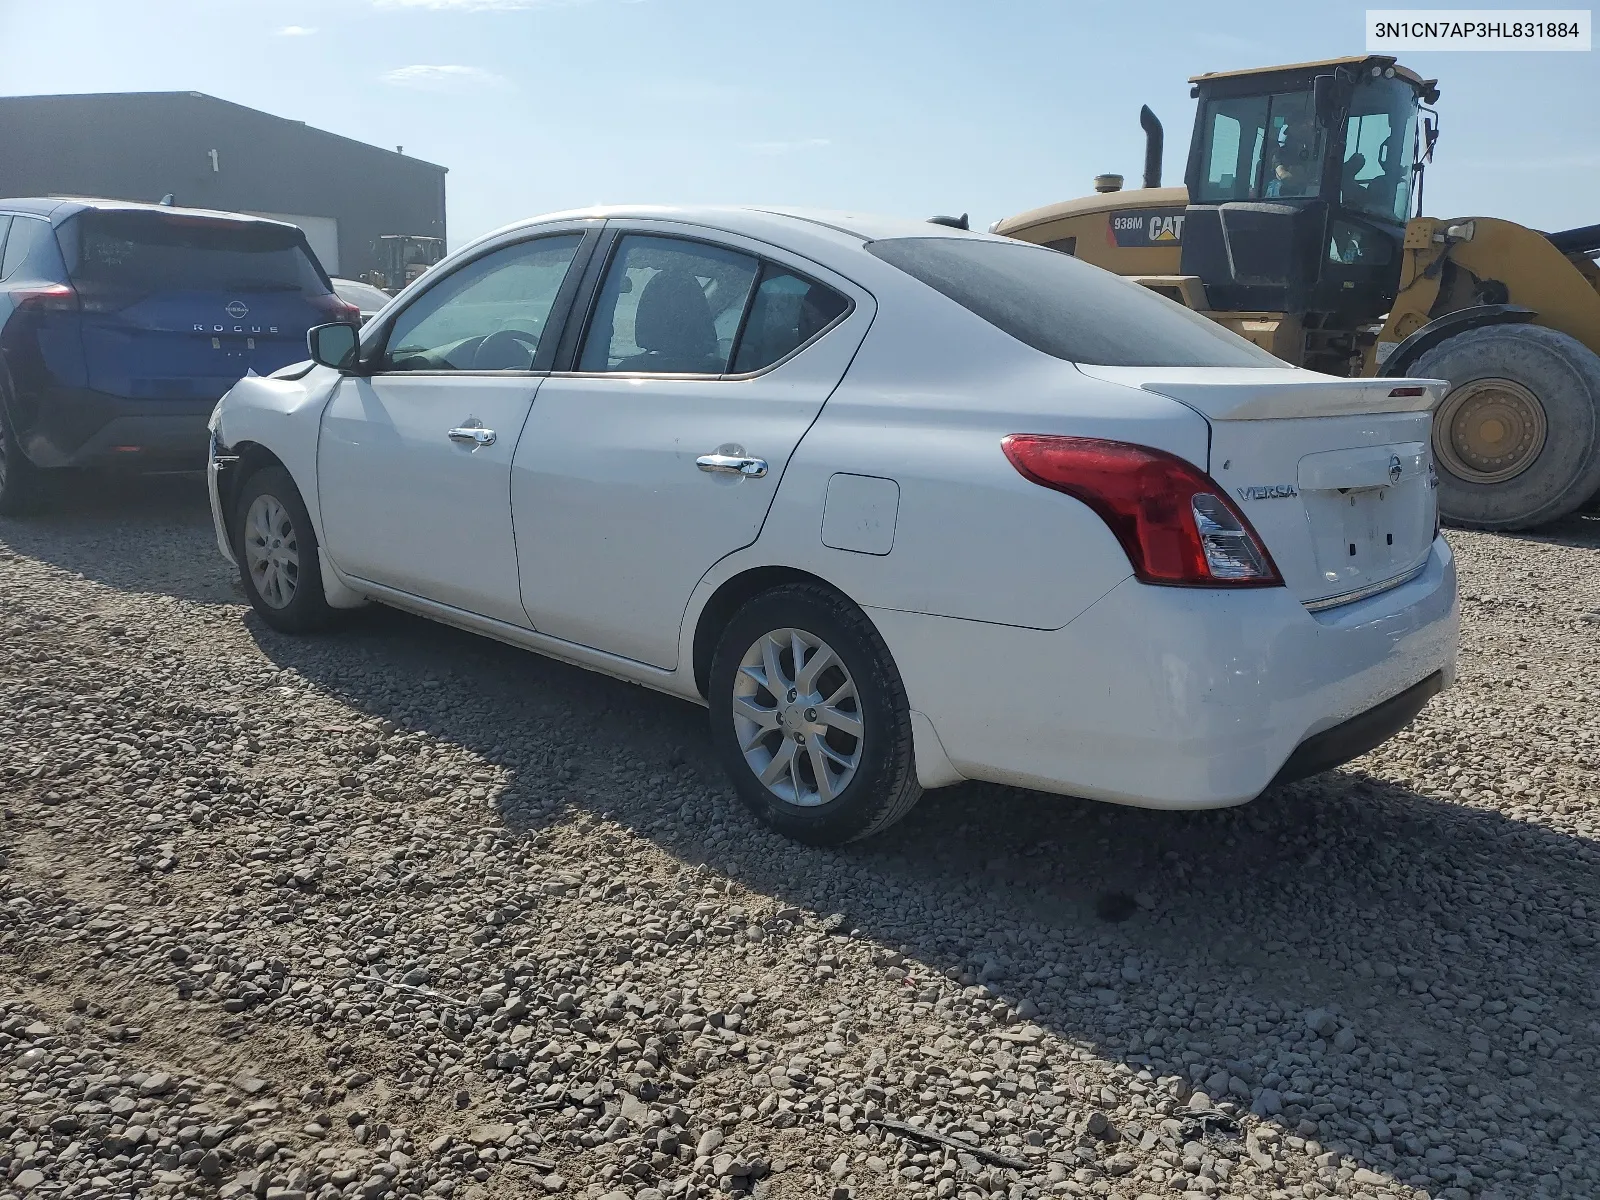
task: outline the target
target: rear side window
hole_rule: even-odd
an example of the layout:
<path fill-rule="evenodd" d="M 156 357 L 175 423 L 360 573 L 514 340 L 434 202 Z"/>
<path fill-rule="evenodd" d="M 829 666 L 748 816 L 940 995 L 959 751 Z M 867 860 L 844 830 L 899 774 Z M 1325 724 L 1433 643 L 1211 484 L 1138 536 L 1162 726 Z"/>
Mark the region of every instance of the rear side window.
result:
<path fill-rule="evenodd" d="M 330 292 L 329 282 L 310 255 L 301 232 L 292 227 L 262 223 L 238 222 L 147 212 L 90 212 L 85 212 L 69 223 L 68 270 L 75 284 L 146 293 L 161 291 L 199 291 L 237 293 L 282 291 L 318 295 Z"/>
<path fill-rule="evenodd" d="M 629 234 L 622 239 L 610 265 L 580 359 L 579 371 L 590 372 L 721 374 L 726 371 L 759 264 L 748 255 L 708 244 L 673 238 Z"/>
<path fill-rule="evenodd" d="M 1282 367 L 1283 362 L 1203 317 L 1138 285 L 1067 255 L 1024 243 L 960 238 L 909 238 L 874 241 L 865 247 L 870 253 L 916 278 L 1018 340 L 1045 353 L 1067 361 L 1106 366 L 1143 366 Z"/>
<path fill-rule="evenodd" d="M 47 269 L 45 252 L 53 235 L 50 224 L 46 220 L 23 217 L 14 217 L 9 235 L 5 237 L 4 253 L 0 257 L 0 279 L 8 279 L 17 276 L 29 276 L 45 273 Z"/>
<path fill-rule="evenodd" d="M 783 358 L 809 341 L 847 311 L 850 302 L 832 289 L 771 263 L 765 265 L 740 338 L 732 369 L 735 374 L 759 370 Z"/>

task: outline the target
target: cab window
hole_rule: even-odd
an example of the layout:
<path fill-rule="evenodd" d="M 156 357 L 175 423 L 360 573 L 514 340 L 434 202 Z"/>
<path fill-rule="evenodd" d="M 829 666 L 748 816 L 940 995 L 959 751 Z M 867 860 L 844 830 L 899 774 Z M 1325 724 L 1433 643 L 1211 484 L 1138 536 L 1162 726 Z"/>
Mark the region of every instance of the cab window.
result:
<path fill-rule="evenodd" d="M 1313 98 L 1307 91 L 1277 94 L 1216 100 L 1207 104 L 1199 202 L 1211 204 L 1265 198 L 1304 198 L 1319 194 L 1325 135 L 1316 121 Z"/>
<path fill-rule="evenodd" d="M 1408 215 L 1415 145 L 1416 99 L 1411 87 L 1397 79 L 1368 80 L 1355 89 L 1345 130 L 1341 175 L 1341 204 L 1348 209 L 1404 222 Z"/>

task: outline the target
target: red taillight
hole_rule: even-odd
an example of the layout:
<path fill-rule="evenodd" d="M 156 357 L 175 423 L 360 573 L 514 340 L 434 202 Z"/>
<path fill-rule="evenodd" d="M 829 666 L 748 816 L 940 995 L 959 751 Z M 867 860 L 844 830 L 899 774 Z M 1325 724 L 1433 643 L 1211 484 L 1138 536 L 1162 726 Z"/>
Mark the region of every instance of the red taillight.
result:
<path fill-rule="evenodd" d="M 1223 488 L 1196 467 L 1165 451 L 1118 441 L 1048 435 L 1013 434 L 1003 439 L 1002 449 L 1013 466 L 1030 481 L 1077 498 L 1097 513 L 1124 547 L 1137 578 L 1146 583 L 1171 586 L 1278 586 L 1283 583 L 1272 559 L 1243 514 L 1228 499 Z"/>
<path fill-rule="evenodd" d="M 17 307 L 35 311 L 63 312 L 78 311 L 78 295 L 71 286 L 63 283 L 55 283 L 22 288 L 12 292 L 11 296 Z"/>
<path fill-rule="evenodd" d="M 335 294 L 329 293 L 324 295 L 310 297 L 310 302 L 324 318 L 324 323 L 344 323 L 359 326 L 361 322 L 360 310 L 358 306 L 344 302 Z"/>

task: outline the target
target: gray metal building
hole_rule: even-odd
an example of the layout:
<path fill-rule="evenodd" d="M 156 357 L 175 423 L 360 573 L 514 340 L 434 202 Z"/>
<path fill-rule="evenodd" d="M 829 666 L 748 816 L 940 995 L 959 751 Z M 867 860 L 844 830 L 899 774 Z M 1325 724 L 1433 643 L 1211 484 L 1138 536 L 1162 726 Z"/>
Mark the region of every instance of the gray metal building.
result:
<path fill-rule="evenodd" d="M 445 167 L 196 92 L 133 93 L 0 97 L 0 196 L 90 196 L 154 202 L 171 193 L 178 205 L 238 211 L 289 220 L 301 226 L 329 274 L 353 277 L 385 268 L 379 239 L 387 235 L 445 237 Z"/>

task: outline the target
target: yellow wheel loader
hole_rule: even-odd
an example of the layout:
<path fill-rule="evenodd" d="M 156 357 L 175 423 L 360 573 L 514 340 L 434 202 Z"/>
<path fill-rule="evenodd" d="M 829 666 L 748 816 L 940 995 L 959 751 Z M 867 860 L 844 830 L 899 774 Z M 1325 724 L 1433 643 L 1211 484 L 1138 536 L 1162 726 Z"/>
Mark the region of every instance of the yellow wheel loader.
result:
<path fill-rule="evenodd" d="M 1423 172 L 1438 134 L 1437 86 L 1382 55 L 1369 55 L 1198 76 L 1189 81 L 1198 104 L 1183 187 L 1161 187 L 1162 128 L 1147 106 L 1140 115 L 1147 138 L 1143 189 L 1123 191 L 1121 176 L 1096 177 L 1096 194 L 1005 218 L 990 230 L 1053 248 L 1125 276 L 1206 315 L 1291 363 L 1340 376 L 1404 375 L 1441 378 L 1452 384 L 1435 415 L 1433 445 L 1442 515 L 1456 525 L 1501 531 L 1531 528 L 1574 512 L 1600 493 L 1600 267 L 1600 224 L 1548 234 L 1490 217 L 1421 217 Z"/>

